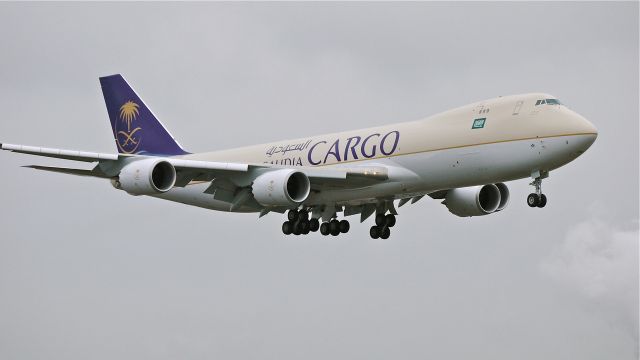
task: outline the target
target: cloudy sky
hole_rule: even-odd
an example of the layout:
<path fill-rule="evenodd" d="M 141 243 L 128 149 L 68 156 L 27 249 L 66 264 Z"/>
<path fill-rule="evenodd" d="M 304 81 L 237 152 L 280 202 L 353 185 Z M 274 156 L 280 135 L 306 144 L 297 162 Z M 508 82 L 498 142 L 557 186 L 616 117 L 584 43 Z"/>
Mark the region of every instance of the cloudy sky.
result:
<path fill-rule="evenodd" d="M 186 148 L 196 152 L 418 119 L 459 105 L 500 95 L 538 91 L 551 93 L 599 127 L 599 139 L 585 155 L 551 175 L 543 184 L 550 203 L 544 210 L 527 208 L 525 197 L 531 191 L 526 180 L 510 183 L 512 202 L 507 210 L 489 217 L 458 219 L 433 199 L 403 207 L 390 240 L 370 240 L 367 224 L 352 224 L 351 233 L 336 238 L 283 236 L 279 230 L 283 217 L 219 213 L 117 192 L 105 181 L 38 172 L 18 166 L 64 162 L 3 152 L 0 221 L 0 358 L 15 359 L 212 359 L 328 359 L 426 359 L 636 359 L 638 349 L 638 3 L 519 3 L 184 4 L 0 4 L 0 142 L 116 152 L 97 77 L 121 72 Z"/>

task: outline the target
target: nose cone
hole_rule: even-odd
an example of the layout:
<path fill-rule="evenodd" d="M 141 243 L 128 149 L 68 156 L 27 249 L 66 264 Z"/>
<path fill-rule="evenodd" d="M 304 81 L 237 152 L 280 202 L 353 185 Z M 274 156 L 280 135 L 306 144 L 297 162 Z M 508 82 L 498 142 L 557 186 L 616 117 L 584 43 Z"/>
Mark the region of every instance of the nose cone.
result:
<path fill-rule="evenodd" d="M 571 111 L 569 123 L 573 133 L 573 149 L 578 156 L 586 151 L 595 141 L 598 135 L 598 130 L 592 123 L 582 116 L 572 111 Z"/>
<path fill-rule="evenodd" d="M 577 117 L 579 118 L 577 122 L 579 124 L 578 126 L 581 133 L 590 134 L 594 135 L 594 141 L 598 134 L 598 131 L 596 127 L 589 121 L 585 118 L 580 115 L 576 114 Z"/>
<path fill-rule="evenodd" d="M 586 151 L 595 141 L 598 135 L 598 131 L 596 127 L 592 123 L 582 116 L 576 113 L 575 115 L 577 118 L 575 122 L 576 124 L 576 134 L 582 134 L 584 139 L 584 145 L 586 145 L 583 151 Z"/>

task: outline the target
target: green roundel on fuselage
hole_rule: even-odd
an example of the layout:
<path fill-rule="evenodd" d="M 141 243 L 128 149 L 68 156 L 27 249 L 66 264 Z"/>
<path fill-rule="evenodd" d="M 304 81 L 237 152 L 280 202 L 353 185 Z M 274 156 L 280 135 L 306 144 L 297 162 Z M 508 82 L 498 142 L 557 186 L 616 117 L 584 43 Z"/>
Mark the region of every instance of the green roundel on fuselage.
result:
<path fill-rule="evenodd" d="M 472 129 L 474 129 L 483 128 L 485 124 L 486 118 L 478 118 L 480 119 L 475 119 L 473 122 Z"/>

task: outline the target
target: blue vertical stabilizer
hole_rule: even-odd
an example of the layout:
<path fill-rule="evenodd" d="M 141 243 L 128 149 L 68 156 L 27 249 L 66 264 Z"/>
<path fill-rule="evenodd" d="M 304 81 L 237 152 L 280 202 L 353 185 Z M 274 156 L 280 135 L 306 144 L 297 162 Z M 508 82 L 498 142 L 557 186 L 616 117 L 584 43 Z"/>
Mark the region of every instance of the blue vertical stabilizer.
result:
<path fill-rule="evenodd" d="M 121 75 L 117 74 L 100 78 L 102 90 L 116 143 L 119 153 L 130 154 L 165 155 L 182 155 L 187 154 L 149 109 Z"/>

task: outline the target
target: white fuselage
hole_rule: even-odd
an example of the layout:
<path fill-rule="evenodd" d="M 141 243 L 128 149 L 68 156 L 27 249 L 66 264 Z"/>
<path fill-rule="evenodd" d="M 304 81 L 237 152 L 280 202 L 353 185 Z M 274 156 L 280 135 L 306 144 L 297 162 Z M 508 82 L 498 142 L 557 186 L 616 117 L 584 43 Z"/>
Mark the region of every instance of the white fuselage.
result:
<path fill-rule="evenodd" d="M 311 206 L 318 204 L 355 205 L 375 202 L 380 199 L 396 199 L 423 195 L 440 190 L 502 182 L 529 177 L 537 171 L 551 171 L 579 157 L 595 140 L 598 132 L 589 121 L 562 105 L 536 105 L 537 100 L 553 97 L 546 94 L 524 94 L 497 98 L 468 105 L 417 121 L 266 144 L 216 152 L 184 155 L 183 159 L 210 161 L 234 161 L 255 164 L 267 163 L 288 166 L 315 167 L 334 167 L 383 166 L 388 169 L 388 180 L 376 184 L 348 190 L 330 189 L 312 193 L 303 205 Z M 156 197 L 215 210 L 230 211 L 230 203 L 213 199 L 212 195 L 204 193 L 208 183 L 195 183 L 182 188 L 175 188 Z M 256 209 L 241 207 L 233 211 L 248 212 Z"/>

